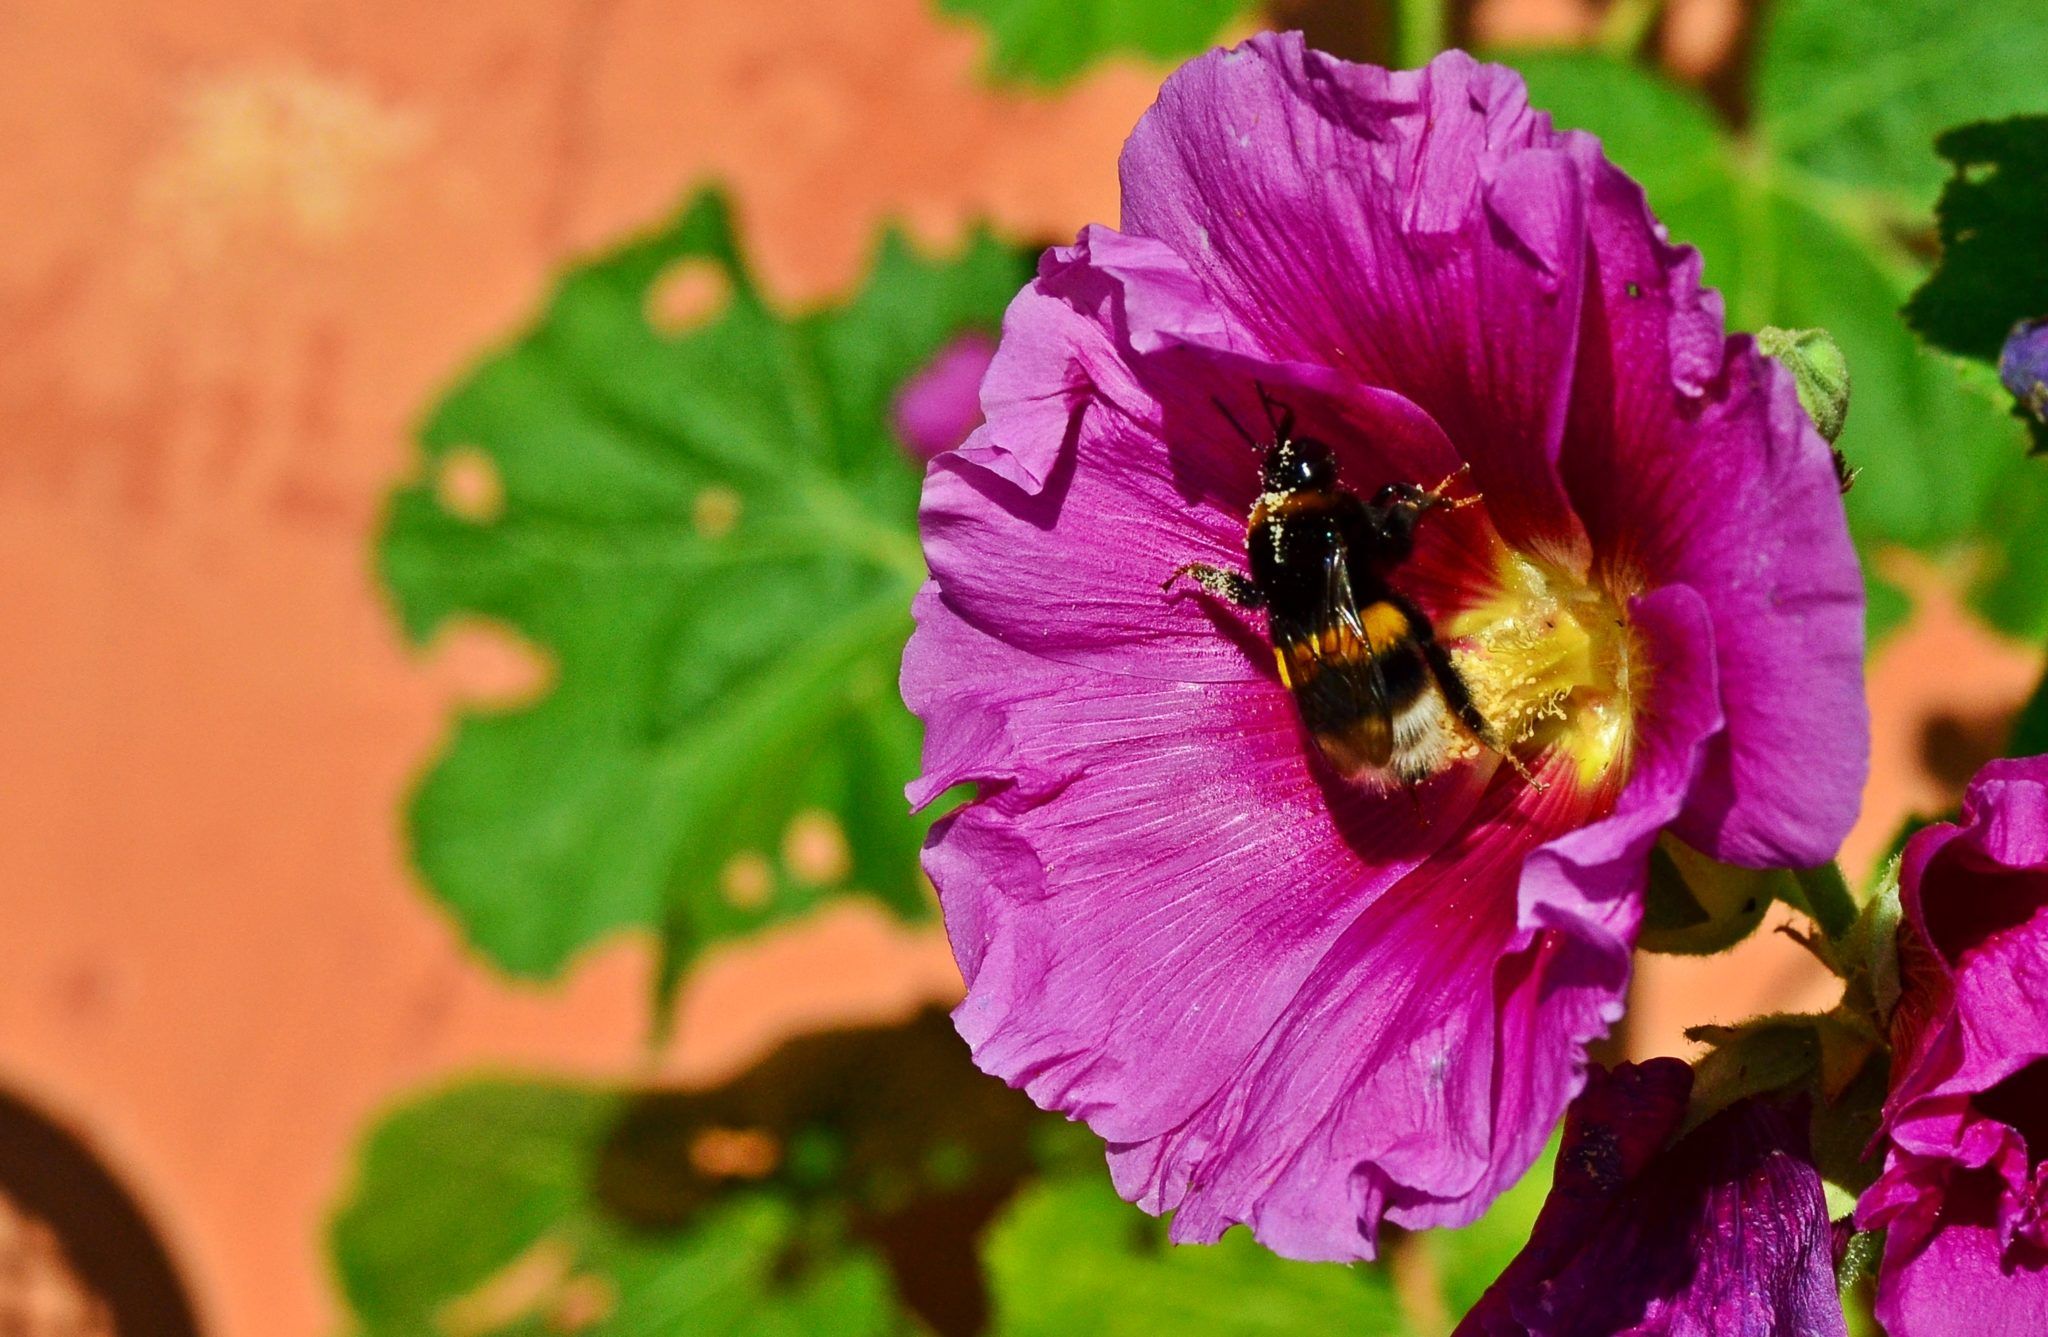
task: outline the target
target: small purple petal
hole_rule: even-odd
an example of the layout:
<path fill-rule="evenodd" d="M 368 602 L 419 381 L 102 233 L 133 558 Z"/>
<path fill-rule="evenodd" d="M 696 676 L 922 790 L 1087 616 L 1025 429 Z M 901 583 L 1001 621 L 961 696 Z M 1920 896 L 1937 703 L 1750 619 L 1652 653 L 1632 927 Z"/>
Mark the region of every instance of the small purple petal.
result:
<path fill-rule="evenodd" d="M 980 332 L 967 332 L 952 339 L 900 388 L 891 414 L 896 434 L 908 450 L 919 460 L 926 461 L 961 444 L 983 421 L 979 388 L 998 347 L 995 340 Z"/>
<path fill-rule="evenodd" d="M 1692 1074 L 1679 1060 L 1660 1059 L 1596 1073 L 1568 1115 L 1552 1191 L 1525 1248 L 1461 1324 L 1456 1337 L 1608 1337 L 1691 1334 L 1739 1337 L 1836 1337 L 1847 1332 L 1833 1272 L 1833 1239 L 1820 1178 L 1810 1158 L 1803 1114 L 1751 1099 L 1722 1112 L 1667 1149 L 1666 1143 L 1682 1122 Z"/>
<path fill-rule="evenodd" d="M 2002 350 L 1999 365 L 2000 378 L 2005 387 L 2014 397 L 2021 409 L 2039 423 L 2048 425 L 2048 316 L 2040 319 L 2021 322 L 2012 330 Z"/>

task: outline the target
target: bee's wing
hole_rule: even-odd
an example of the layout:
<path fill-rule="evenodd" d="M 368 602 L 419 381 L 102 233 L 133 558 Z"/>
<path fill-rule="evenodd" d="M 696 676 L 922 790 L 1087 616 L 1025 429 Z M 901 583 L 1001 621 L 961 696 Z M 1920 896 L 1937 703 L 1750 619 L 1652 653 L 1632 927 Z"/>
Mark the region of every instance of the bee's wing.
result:
<path fill-rule="evenodd" d="M 1313 663 L 1313 671 L 1296 673 L 1296 703 L 1317 744 L 1347 775 L 1386 767 L 1394 745 L 1385 681 L 1370 644 L 1350 578 L 1346 556 L 1340 544 L 1327 554 L 1320 596 L 1302 644 Z"/>
<path fill-rule="evenodd" d="M 1323 587 L 1314 629 L 1318 658 L 1331 666 L 1370 670 L 1374 656 L 1361 616 L 1350 576 L 1347 555 L 1340 545 L 1326 554 Z"/>

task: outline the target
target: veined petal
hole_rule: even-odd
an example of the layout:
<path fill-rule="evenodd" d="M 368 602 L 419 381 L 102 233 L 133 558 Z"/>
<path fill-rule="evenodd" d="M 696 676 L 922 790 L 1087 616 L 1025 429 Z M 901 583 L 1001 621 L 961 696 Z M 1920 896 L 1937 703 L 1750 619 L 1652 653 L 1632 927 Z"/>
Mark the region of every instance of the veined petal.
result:
<path fill-rule="evenodd" d="M 1461 827 L 1477 788 L 1452 775 L 1410 799 L 1350 789 L 1311 769 L 1287 695 L 1273 682 L 1151 683 L 1034 656 L 976 630 L 929 590 L 919 598 L 919 628 L 906 659 L 905 696 L 932 724 L 920 796 L 972 781 L 988 795 L 937 825 L 926 853 L 970 994 L 955 1016 L 981 1067 L 1029 1091 L 1041 1104 L 1080 1116 L 1113 1142 L 1151 1138 L 1170 1130 L 1222 1089 L 1290 1006 L 1310 973 L 1368 904 Z"/>
<path fill-rule="evenodd" d="M 1861 678 L 1863 590 L 1829 449 L 1800 409 L 1790 374 L 1757 352 L 1746 335 L 1722 341 L 1719 295 L 1701 286 L 1697 252 L 1665 244 L 1636 184 L 1603 162 L 1595 177 L 1591 215 L 1595 254 L 1563 463 L 1564 475 L 1608 581 L 1623 588 L 1682 581 L 1704 596 L 1712 613 L 1728 729 L 1718 739 L 1675 831 L 1687 842 L 1721 860 L 1747 866 L 1812 866 L 1831 860 L 1855 817 L 1868 764 L 1868 722 Z"/>
<path fill-rule="evenodd" d="M 1511 543 L 1584 566 L 1584 533 L 1565 498 L 1556 465 L 1567 409 L 1587 257 L 1586 186 L 1598 149 L 1588 137 L 1559 135 L 1529 106 L 1519 77 L 1454 50 L 1417 72 L 1391 72 L 1333 60 L 1291 34 L 1266 34 L 1185 66 L 1170 78 L 1127 144 L 1121 167 L 1126 229 L 1167 243 L 1196 269 L 1220 306 L 1269 355 L 1330 368 L 1355 384 L 1395 389 L 1439 423 L 1492 502 L 1497 524 Z"/>

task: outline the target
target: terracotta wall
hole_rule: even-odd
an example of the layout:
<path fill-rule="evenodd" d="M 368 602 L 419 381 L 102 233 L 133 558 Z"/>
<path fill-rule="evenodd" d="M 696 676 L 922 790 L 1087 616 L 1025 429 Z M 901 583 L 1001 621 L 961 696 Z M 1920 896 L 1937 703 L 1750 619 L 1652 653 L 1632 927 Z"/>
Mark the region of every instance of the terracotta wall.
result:
<path fill-rule="evenodd" d="M 1113 155 L 1157 73 L 1114 67 L 1055 100 L 998 95 L 976 81 L 977 38 L 932 19 L 925 0 L 786 0 L 759 6 L 665 0 L 507 0 L 487 6 L 368 0 L 73 0 L 0 9 L 0 620 L 9 642 L 0 659 L 0 1079 L 92 1139 L 164 1228 L 211 1331 L 234 1337 L 298 1337 L 335 1326 L 316 1236 L 363 1121 L 398 1092 L 478 1062 L 618 1073 L 640 1052 L 648 955 L 630 941 L 596 954 L 554 991 L 515 988 L 473 965 L 407 874 L 393 818 L 453 699 L 514 686 L 518 670 L 485 645 L 449 644 L 423 663 L 403 653 L 370 578 L 366 543 L 380 495 L 406 467 L 408 424 L 472 353 L 523 318 L 563 259 L 662 214 L 692 182 L 719 177 L 734 189 L 749 246 L 775 294 L 801 304 L 849 279 L 878 220 L 895 215 L 941 245 L 982 214 L 1020 235 L 1055 235 L 1115 213 Z M 728 1069 L 770 1037 L 827 1018 L 898 1011 L 957 988 L 942 942 L 849 911 L 713 965 L 691 986 L 670 1067 L 692 1075 Z M 1674 1044 L 1662 1001 L 1812 986 L 1779 937 L 1707 982 L 1698 966 L 1655 967 L 1641 1045 Z M 2018 697 L 2031 659 L 1980 640 L 1972 680 L 1992 711 Z M 1566 31 L 1587 21 L 1571 3 L 1491 4 L 1484 21 Z M 1907 692 L 1926 656 L 1905 656 L 1885 690 Z M 1904 727 L 1885 745 L 1910 758 L 1918 736 Z M 1948 665 L 1961 629 L 1932 627 Z"/>

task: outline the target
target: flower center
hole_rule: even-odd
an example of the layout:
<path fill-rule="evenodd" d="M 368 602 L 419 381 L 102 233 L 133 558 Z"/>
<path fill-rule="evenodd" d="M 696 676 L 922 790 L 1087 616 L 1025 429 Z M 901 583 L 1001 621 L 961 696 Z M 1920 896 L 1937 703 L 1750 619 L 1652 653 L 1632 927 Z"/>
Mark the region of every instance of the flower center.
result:
<path fill-rule="evenodd" d="M 1503 741 L 1520 755 L 1559 755 L 1571 761 L 1581 790 L 1620 785 L 1628 770 L 1637 698 L 1647 689 L 1647 663 L 1639 653 L 1622 603 L 1608 593 L 1556 567 L 1504 548 L 1495 569 L 1496 585 L 1447 621 L 1443 631 L 1478 706 Z"/>

